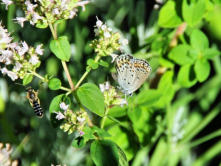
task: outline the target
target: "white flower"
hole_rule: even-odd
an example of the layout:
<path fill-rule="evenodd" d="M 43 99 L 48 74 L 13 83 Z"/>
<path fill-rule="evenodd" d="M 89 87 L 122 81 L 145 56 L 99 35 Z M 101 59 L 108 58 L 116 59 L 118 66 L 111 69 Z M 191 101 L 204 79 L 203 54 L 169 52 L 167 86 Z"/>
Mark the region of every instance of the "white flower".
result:
<path fill-rule="evenodd" d="M 60 14 L 58 8 L 54 8 L 56 9 L 53 9 L 52 13 L 55 15 L 59 15 Z"/>
<path fill-rule="evenodd" d="M 110 88 L 110 83 L 108 81 L 102 84 L 99 84 L 100 89 L 103 94 L 104 91 L 108 91 Z"/>
<path fill-rule="evenodd" d="M 6 5 L 6 9 L 8 9 L 8 6 L 12 4 L 14 2 L 10 0 L 2 0 L 2 3 Z"/>
<path fill-rule="evenodd" d="M 123 107 L 124 105 L 128 105 L 128 103 L 126 99 L 122 99 L 120 103 L 120 106 Z"/>
<path fill-rule="evenodd" d="M 84 117 L 80 118 L 82 117 L 77 117 L 77 120 L 81 123 L 82 123 L 86 120 L 85 119 Z"/>
<path fill-rule="evenodd" d="M 1 53 L 0 58 L 0 62 L 2 62 L 6 64 L 7 65 L 11 64 L 12 63 L 13 53 L 12 51 L 8 50 L 0 50 L 0 55 Z"/>
<path fill-rule="evenodd" d="M 3 75 L 7 74 L 8 70 L 5 66 L 4 68 L 0 69 Z"/>
<path fill-rule="evenodd" d="M 29 60 L 30 63 L 34 65 L 36 65 L 39 61 L 38 57 L 36 55 L 32 55 L 30 59 Z"/>
<path fill-rule="evenodd" d="M 27 7 L 27 11 L 31 13 L 33 13 L 35 8 L 37 7 L 37 4 L 33 5 L 29 0 L 26 0 L 25 4 Z"/>
<path fill-rule="evenodd" d="M 18 78 L 17 74 L 13 72 L 8 70 L 8 69 L 4 67 L 5 68 L 0 69 L 3 75 L 4 73 L 4 75 L 7 74 L 12 80 L 12 81 L 16 80 Z"/>
<path fill-rule="evenodd" d="M 26 42 L 22 42 L 22 48 L 25 53 L 29 50 L 29 48 Z"/>
<path fill-rule="evenodd" d="M 96 25 L 99 29 L 103 24 L 104 23 L 97 18 Z"/>
<path fill-rule="evenodd" d="M 85 5 L 89 3 L 89 1 L 79 1 L 81 2 L 77 2 L 77 6 L 81 6 L 83 11 L 85 11 Z"/>
<path fill-rule="evenodd" d="M 14 80 L 18 79 L 18 77 L 16 73 L 11 71 L 8 71 L 7 74 L 12 80 L 12 81 L 16 81 Z"/>
<path fill-rule="evenodd" d="M 58 120 L 65 119 L 65 115 L 63 113 L 59 112 L 54 112 L 57 114 L 55 118 Z"/>
<path fill-rule="evenodd" d="M 37 51 L 35 52 L 39 55 L 43 55 L 43 49 L 40 47 L 44 46 L 41 44 L 37 46 L 35 51 Z"/>
<path fill-rule="evenodd" d="M 69 19 L 73 18 L 76 14 L 77 10 L 76 9 L 72 9 L 74 10 L 70 11 Z"/>
<path fill-rule="evenodd" d="M 32 16 L 32 22 L 31 20 L 33 26 L 33 23 L 35 23 L 39 20 L 40 20 L 44 18 L 37 13 L 35 11 Z"/>
<path fill-rule="evenodd" d="M 82 131 L 80 131 L 79 134 L 81 136 L 83 136 L 85 133 Z"/>
<path fill-rule="evenodd" d="M 67 105 L 63 102 L 61 103 L 60 104 L 60 108 L 65 111 L 68 109 L 69 105 Z"/>
<path fill-rule="evenodd" d="M 15 49 L 16 49 L 19 55 L 22 56 L 27 52 L 29 48 L 26 42 L 22 42 L 22 47 L 21 47 L 18 45 L 16 45 Z"/>
<path fill-rule="evenodd" d="M 13 70 L 17 72 L 21 69 L 22 65 L 18 62 L 16 62 L 14 67 Z"/>
<path fill-rule="evenodd" d="M 122 41 L 121 39 L 121 44 L 125 46 L 126 45 L 128 45 L 128 40 L 127 39 L 123 39 Z"/>
<path fill-rule="evenodd" d="M 24 26 L 24 22 L 28 20 L 27 19 L 23 17 L 17 17 L 14 19 L 22 28 Z"/>
<path fill-rule="evenodd" d="M 106 25 L 102 25 L 101 28 L 103 31 L 108 28 L 107 27 Z"/>
<path fill-rule="evenodd" d="M 106 38 L 110 38 L 111 36 L 112 35 L 108 32 L 104 32 L 104 37 Z"/>

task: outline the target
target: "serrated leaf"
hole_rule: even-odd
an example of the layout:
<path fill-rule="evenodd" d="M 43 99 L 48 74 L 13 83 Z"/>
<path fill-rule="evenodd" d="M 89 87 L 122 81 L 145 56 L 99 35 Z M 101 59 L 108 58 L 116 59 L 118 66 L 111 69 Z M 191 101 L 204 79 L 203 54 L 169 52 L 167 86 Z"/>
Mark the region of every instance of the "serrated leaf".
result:
<path fill-rule="evenodd" d="M 192 48 L 188 45 L 178 45 L 178 46 L 172 49 L 169 54 L 168 57 L 175 62 L 180 65 L 192 64 L 194 61 L 194 59 L 190 56 L 189 55 L 189 50 Z"/>
<path fill-rule="evenodd" d="M 60 103 L 61 103 L 64 96 L 66 96 L 62 94 L 60 95 L 59 95 L 53 98 L 50 104 L 49 108 L 49 112 L 51 113 L 58 112 L 60 109 Z"/>
<path fill-rule="evenodd" d="M 81 104 L 85 106 L 87 108 L 92 112 L 100 116 L 104 116 L 104 112 L 105 106 L 104 101 L 104 97 L 100 90 L 95 84 L 90 83 L 86 83 L 79 87 L 77 91 L 77 95 Z"/>
<path fill-rule="evenodd" d="M 188 25 L 193 26 L 197 24 L 203 17 L 205 10 L 205 2 L 204 0 L 192 1 L 183 0 L 182 9 L 182 14 L 184 19 L 187 23 Z"/>
<path fill-rule="evenodd" d="M 177 4 L 175 4 L 180 2 L 170 1 L 166 1 L 168 2 L 164 5 L 163 6 L 160 11 L 158 22 L 159 26 L 167 28 L 171 28 L 176 27 L 182 23 L 182 19 L 181 18 L 178 14 L 178 13 L 176 8 Z"/>
<path fill-rule="evenodd" d="M 193 66 L 191 65 L 185 65 L 181 67 L 178 74 L 178 82 L 181 86 L 186 87 L 190 87 L 192 86 L 197 82 L 194 71 L 193 70 Z"/>
<path fill-rule="evenodd" d="M 28 84 L 32 81 L 33 77 L 33 75 L 31 74 L 26 74 L 23 79 L 23 84 L 24 86 Z"/>
<path fill-rule="evenodd" d="M 51 80 L 50 78 L 48 85 L 51 90 L 56 90 L 60 89 L 61 85 L 61 81 L 57 78 L 52 78 Z"/>
<path fill-rule="evenodd" d="M 118 166 L 119 164 L 119 158 L 117 145 L 113 142 L 108 140 L 96 140 L 91 144 L 90 153 L 91 157 L 94 162 L 96 166 Z"/>
<path fill-rule="evenodd" d="M 51 51 L 55 54 L 56 57 L 63 61 L 69 61 L 69 60 L 71 56 L 71 51 L 69 42 L 67 37 L 66 36 L 62 36 L 58 38 L 59 39 L 53 40 L 50 42 L 50 47 Z"/>
<path fill-rule="evenodd" d="M 123 150 L 118 146 L 117 145 L 118 150 L 119 160 L 119 166 L 128 166 L 128 161 L 126 156 Z"/>
<path fill-rule="evenodd" d="M 209 47 L 209 42 L 207 36 L 201 31 L 197 29 L 196 29 L 191 33 L 190 40 L 191 46 L 195 49 L 199 51 L 203 51 Z"/>
<path fill-rule="evenodd" d="M 205 59 L 201 59 L 197 60 L 194 66 L 194 70 L 196 74 L 197 79 L 200 83 L 201 82 L 205 81 L 208 77 L 210 73 L 210 66 L 209 62 Z"/>

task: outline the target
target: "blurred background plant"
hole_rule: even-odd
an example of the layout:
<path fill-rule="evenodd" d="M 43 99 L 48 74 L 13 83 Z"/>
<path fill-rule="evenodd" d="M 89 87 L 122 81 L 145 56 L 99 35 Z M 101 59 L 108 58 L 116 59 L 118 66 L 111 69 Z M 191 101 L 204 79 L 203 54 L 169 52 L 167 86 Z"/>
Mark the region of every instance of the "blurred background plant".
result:
<path fill-rule="evenodd" d="M 95 104 L 109 108 L 105 122 L 93 111 L 87 110 L 88 116 L 80 117 L 93 120 L 84 128 L 82 132 L 69 135 L 58 128 L 59 122 L 68 121 L 60 116 L 61 120 L 54 122 L 51 114 L 53 111 L 60 112 L 65 116 L 64 107 L 49 107 L 49 103 L 57 99 L 69 105 L 70 110 L 76 109 L 80 112 L 85 108 L 77 105 L 78 101 L 70 102 L 71 98 L 67 98 L 62 95 L 64 88 L 54 89 L 53 83 L 49 84 L 50 91 L 47 84 L 51 76 L 59 78 L 65 87 L 69 87 L 69 82 L 58 58 L 54 56 L 50 50 L 50 42 L 56 38 L 56 34 L 51 35 L 50 29 L 46 28 L 49 24 L 44 21 L 42 8 L 28 8 L 29 1 L 24 2 L 16 1 L 22 4 L 24 10 L 29 11 L 33 15 L 28 15 L 14 4 L 7 6 L 8 11 L 3 3 L 10 2 L 3 0 L 0 6 L 0 17 L 2 24 L 8 30 L 15 41 L 24 41 L 35 48 L 42 42 L 44 49 L 44 55 L 39 57 L 42 65 L 38 67 L 37 72 L 48 77 L 40 78 L 44 83 L 37 78 L 27 78 L 26 82 L 32 81 L 32 86 L 39 90 L 39 96 L 45 115 L 41 120 L 36 117 L 26 98 L 25 88 L 16 84 L 10 78 L 1 76 L 0 81 L 0 141 L 5 143 L 9 142 L 13 148 L 12 159 L 20 161 L 21 165 L 41 166 L 54 164 L 79 165 L 105 165 L 123 165 L 142 166 L 181 165 L 186 166 L 221 165 L 221 136 L 220 123 L 221 73 L 220 44 L 221 36 L 221 0 L 215 0 L 176 1 L 168 0 L 95 0 L 87 4 L 84 11 L 78 11 L 77 15 L 68 11 L 54 10 L 49 17 L 52 23 L 59 17 L 60 21 L 56 27 L 57 37 L 66 35 L 70 43 L 71 56 L 67 66 L 72 79 L 75 84 L 86 71 L 91 71 L 83 82 L 90 82 L 83 84 L 81 90 L 76 95 L 81 96 L 81 92 L 92 86 L 95 94 L 100 83 L 104 97 L 94 96 L 104 101 Z M 107 24 L 111 29 L 129 40 L 128 44 L 124 45 L 121 49 L 137 58 L 147 59 L 152 67 L 150 78 L 145 83 L 132 97 L 128 97 L 128 105 L 120 106 L 119 103 L 115 106 L 109 103 L 107 92 L 117 86 L 110 74 L 114 69 L 111 57 L 102 57 L 99 68 L 93 57 L 97 53 L 95 45 L 100 40 L 95 40 L 94 28 L 98 18 Z M 74 117 L 70 122 L 79 123 L 85 119 L 76 120 Z M 22 21 L 23 27 L 19 26 L 16 22 Z M 107 85 L 108 80 L 112 86 L 103 88 Z M 52 10 L 52 5 L 44 8 Z M 24 21 L 30 21 L 35 27 Z M 53 81 L 61 85 L 54 77 Z M 31 2 L 37 5 L 38 1 Z M 75 19 L 63 20 L 72 17 Z M 101 141 L 97 138 L 106 138 Z M 101 125 L 102 129 L 95 126 Z M 37 18 L 35 12 L 39 12 Z M 113 147 L 113 143 L 118 145 Z"/>

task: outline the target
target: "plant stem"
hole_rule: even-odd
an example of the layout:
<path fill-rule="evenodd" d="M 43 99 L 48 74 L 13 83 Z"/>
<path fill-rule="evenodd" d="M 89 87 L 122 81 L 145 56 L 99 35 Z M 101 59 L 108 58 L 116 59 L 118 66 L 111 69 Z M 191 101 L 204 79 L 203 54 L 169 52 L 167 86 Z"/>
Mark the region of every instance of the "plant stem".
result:
<path fill-rule="evenodd" d="M 80 85 L 82 82 L 90 72 L 92 69 L 91 67 L 90 69 L 85 72 L 77 83 L 75 89 L 77 89 Z M 101 57 L 102 56 L 97 55 L 95 59 L 95 62 L 98 62 Z"/>
<path fill-rule="evenodd" d="M 109 107 L 106 107 L 105 114 L 101 121 L 101 128 L 103 129 L 105 122 L 106 119 L 109 111 Z"/>
<path fill-rule="evenodd" d="M 70 85 L 72 92 L 74 89 L 74 85 L 71 78 L 69 71 L 67 67 L 67 65 L 65 61 L 62 61 L 62 65 L 64 69 L 65 73 L 69 83 L 69 87 Z M 57 33 L 55 29 L 51 23 L 49 23 L 49 26 L 52 33 L 54 39 L 56 40 L 57 38 Z"/>
<path fill-rule="evenodd" d="M 70 75 L 69 71 L 67 67 L 66 62 L 62 61 L 62 65 L 64 69 L 66 75 L 70 86 L 72 91 L 74 90 L 74 85 Z"/>
<path fill-rule="evenodd" d="M 221 136 L 221 129 L 218 130 L 207 135 L 189 144 L 191 145 L 188 145 L 192 148 L 193 147 L 198 146 L 198 145 L 203 143 L 216 137 Z"/>
<path fill-rule="evenodd" d="M 54 26 L 50 23 L 49 22 L 49 26 L 52 33 L 53 38 L 56 40 L 57 38 L 57 34 L 53 27 Z"/>
<path fill-rule="evenodd" d="M 34 75 L 43 81 L 44 82 L 48 83 L 48 80 L 47 80 L 43 77 L 37 73 L 36 72 L 32 72 L 30 73 Z M 60 89 L 65 91 L 70 92 L 71 90 L 71 89 L 61 86 Z"/>

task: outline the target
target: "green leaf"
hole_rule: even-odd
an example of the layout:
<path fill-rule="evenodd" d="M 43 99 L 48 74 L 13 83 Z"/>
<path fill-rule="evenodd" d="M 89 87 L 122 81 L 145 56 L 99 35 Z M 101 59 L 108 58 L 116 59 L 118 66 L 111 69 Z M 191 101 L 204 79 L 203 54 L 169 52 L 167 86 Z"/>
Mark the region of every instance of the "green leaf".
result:
<path fill-rule="evenodd" d="M 191 46 L 195 49 L 199 51 L 203 51 L 209 47 L 209 42 L 207 36 L 201 31 L 197 29 L 196 29 L 191 33 L 190 40 Z"/>
<path fill-rule="evenodd" d="M 66 96 L 62 94 L 60 95 L 59 95 L 53 98 L 50 104 L 49 108 L 49 112 L 51 113 L 58 112 L 60 109 L 60 103 L 61 103 L 64 96 Z"/>
<path fill-rule="evenodd" d="M 168 60 L 163 58 L 164 57 L 160 57 L 159 59 L 159 63 L 163 66 L 169 68 L 173 68 L 174 67 L 174 63 L 172 63 L 172 62 Z"/>
<path fill-rule="evenodd" d="M 111 136 L 106 130 L 99 128 L 95 126 L 93 126 L 92 129 L 93 132 L 97 134 L 95 135 L 98 135 L 100 138 L 109 137 Z"/>
<path fill-rule="evenodd" d="M 162 95 L 159 91 L 155 90 L 148 90 L 150 89 L 142 91 L 141 91 L 137 97 L 136 96 L 135 103 L 139 105 L 144 104 L 145 106 L 149 106 L 155 104 L 159 99 Z"/>
<path fill-rule="evenodd" d="M 195 25 L 202 19 L 205 12 L 205 1 L 203 0 L 193 1 L 183 0 L 182 9 L 182 14 L 184 19 L 187 23 L 188 25 L 193 26 Z M 189 5 L 188 3 L 189 1 Z"/>
<path fill-rule="evenodd" d="M 204 51 L 203 53 L 205 58 L 208 59 L 212 60 L 214 57 L 220 55 L 220 53 L 217 49 L 211 48 L 209 48 L 205 50 Z"/>
<path fill-rule="evenodd" d="M 94 130 L 93 132 L 92 128 L 86 126 L 85 128 L 84 126 L 83 132 L 86 134 L 83 135 L 84 139 L 84 141 L 85 143 L 89 141 L 90 140 L 92 140 L 96 138 L 94 135 Z"/>
<path fill-rule="evenodd" d="M 61 81 L 57 78 L 52 78 L 51 81 L 50 79 L 48 84 L 50 89 L 52 90 L 56 90 L 60 89 L 61 85 Z"/>
<path fill-rule="evenodd" d="M 119 164 L 119 158 L 117 145 L 113 142 L 108 140 L 95 140 L 91 145 L 90 149 L 90 153 L 91 157 L 94 162 L 96 166 L 118 166 Z"/>
<path fill-rule="evenodd" d="M 51 51 L 55 54 L 56 57 L 63 61 L 69 61 L 69 60 L 71 56 L 71 51 L 69 42 L 67 37 L 66 36 L 62 36 L 60 37 L 56 40 L 52 40 L 50 43 L 50 47 Z"/>
<path fill-rule="evenodd" d="M 100 65 L 107 68 L 108 66 L 109 68 L 109 64 L 106 62 L 102 60 L 100 60 L 99 62 L 99 66 Z"/>
<path fill-rule="evenodd" d="M 178 74 L 178 82 L 181 86 L 186 87 L 190 87 L 194 85 L 197 81 L 195 77 L 195 74 L 193 70 L 193 66 L 191 65 L 185 65 L 181 67 Z"/>
<path fill-rule="evenodd" d="M 97 69 L 98 67 L 98 63 L 93 60 L 94 59 L 88 59 L 87 61 L 87 65 L 91 67 L 93 69 Z"/>
<path fill-rule="evenodd" d="M 84 137 L 78 137 L 74 139 L 72 143 L 72 146 L 76 148 L 81 148 L 85 146 L 86 144 L 84 140 Z"/>
<path fill-rule="evenodd" d="M 189 55 L 189 50 L 192 48 L 188 45 L 178 45 L 178 46 L 172 49 L 169 54 L 168 57 L 175 62 L 180 65 L 192 64 L 194 61 L 192 57 L 190 56 Z"/>
<path fill-rule="evenodd" d="M 46 62 L 46 71 L 48 75 L 51 75 L 56 76 L 59 71 L 59 60 L 58 59 L 54 57 L 50 57 Z"/>
<path fill-rule="evenodd" d="M 163 6 L 160 11 L 158 22 L 159 26 L 166 28 L 171 28 L 176 27 L 182 23 L 182 19 L 181 18 L 178 14 L 177 9 L 176 7 L 179 2 L 177 2 L 177 5 L 175 1 L 166 1 L 168 2 L 164 5 Z"/>
<path fill-rule="evenodd" d="M 79 87 L 77 91 L 77 95 L 81 103 L 82 104 L 91 111 L 96 114 L 100 116 L 103 116 L 104 114 L 105 105 L 104 102 L 104 97 L 100 90 L 95 84 L 90 83 L 86 83 Z"/>
<path fill-rule="evenodd" d="M 117 145 L 118 150 L 119 160 L 119 166 L 128 166 L 128 161 L 126 156 L 123 150 L 118 146 Z"/>
<path fill-rule="evenodd" d="M 196 74 L 196 76 L 199 82 L 201 82 L 205 81 L 208 77 L 210 73 L 210 65 L 208 61 L 204 59 L 201 59 L 197 60 L 194 66 L 194 70 Z"/>
<path fill-rule="evenodd" d="M 160 108 L 165 107 L 165 105 L 166 105 L 173 99 L 175 92 L 173 85 L 173 75 L 174 75 L 173 71 L 168 71 L 166 72 L 165 72 L 163 76 L 162 76 L 158 85 L 158 90 L 162 96 L 155 105 L 155 107 Z"/>
<path fill-rule="evenodd" d="M 32 81 L 33 77 L 33 75 L 31 74 L 26 74 L 23 79 L 23 84 L 24 86 L 28 84 Z"/>

